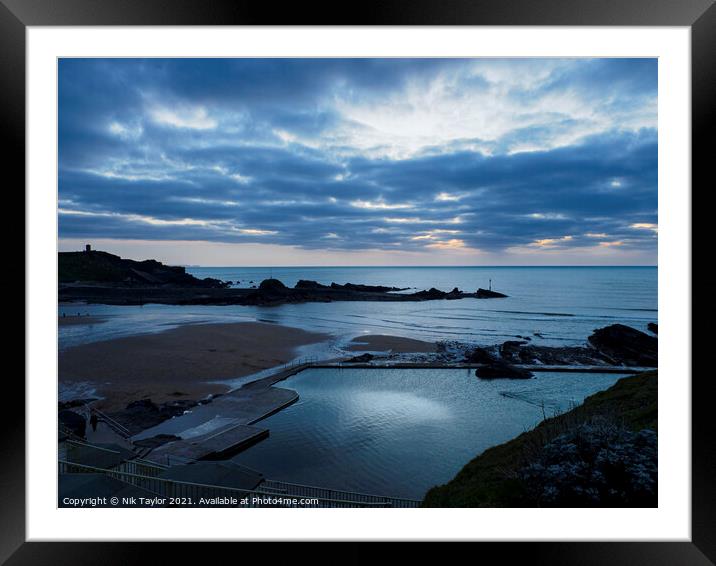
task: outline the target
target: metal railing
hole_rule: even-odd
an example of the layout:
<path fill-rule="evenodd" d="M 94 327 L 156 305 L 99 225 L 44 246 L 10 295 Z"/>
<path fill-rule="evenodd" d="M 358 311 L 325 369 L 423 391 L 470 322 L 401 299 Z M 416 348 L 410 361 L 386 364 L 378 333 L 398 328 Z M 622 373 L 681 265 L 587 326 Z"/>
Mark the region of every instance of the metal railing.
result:
<path fill-rule="evenodd" d="M 64 435 L 69 439 L 83 440 L 83 438 L 78 435 L 72 430 L 60 422 L 58 425 L 58 432 Z"/>
<path fill-rule="evenodd" d="M 80 465 L 91 465 L 103 469 L 113 469 L 152 476 L 156 476 L 168 467 L 163 465 L 136 457 L 127 460 L 121 452 L 107 448 L 75 440 L 66 440 L 59 445 L 59 459 L 65 461 Z"/>
<path fill-rule="evenodd" d="M 299 508 L 312 507 L 326 508 L 381 507 L 394 507 L 393 502 L 410 500 L 394 500 L 390 498 L 380 498 L 382 501 L 358 501 L 345 498 L 350 493 L 331 490 L 335 497 L 309 495 L 303 496 L 296 494 L 283 494 L 268 490 L 257 489 L 251 490 L 172 480 L 132 473 L 127 471 L 104 469 L 60 460 L 58 464 L 60 474 L 75 474 L 80 473 L 103 474 L 161 497 L 182 501 L 191 506 L 201 506 L 203 498 L 205 506 L 215 506 L 206 500 L 225 498 L 227 506 L 255 507 L 295 507 Z M 410 502 L 416 505 L 403 505 L 416 507 L 420 502 Z"/>
<path fill-rule="evenodd" d="M 130 431 L 125 427 L 118 422 L 107 415 L 101 411 L 93 407 L 89 406 L 90 414 L 94 413 L 98 418 L 104 422 L 113 430 L 118 434 L 124 438 L 129 439 L 132 435 Z"/>
<path fill-rule="evenodd" d="M 317 357 L 303 357 L 293 360 L 289 361 L 285 363 L 281 366 L 282 370 L 287 370 L 297 368 L 301 366 L 309 366 L 317 361 Z"/>
<path fill-rule="evenodd" d="M 421 501 L 408 499 L 346 491 L 292 483 L 266 479 L 259 485 L 259 489 L 291 497 L 338 499 L 350 501 L 354 503 L 359 503 L 378 504 L 389 507 L 413 508 L 421 505 Z"/>
<path fill-rule="evenodd" d="M 168 468 L 164 466 L 159 465 L 138 459 L 134 459 L 132 460 L 124 461 L 114 468 L 114 470 L 124 473 L 152 477 L 157 477 Z"/>

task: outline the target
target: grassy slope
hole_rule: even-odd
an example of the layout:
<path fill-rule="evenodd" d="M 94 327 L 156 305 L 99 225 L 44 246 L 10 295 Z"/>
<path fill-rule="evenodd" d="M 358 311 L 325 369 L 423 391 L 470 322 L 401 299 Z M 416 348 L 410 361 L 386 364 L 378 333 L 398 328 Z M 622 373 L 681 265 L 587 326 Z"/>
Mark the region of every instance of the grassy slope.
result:
<path fill-rule="evenodd" d="M 447 484 L 433 488 L 427 493 L 423 505 L 430 507 L 519 507 L 528 505 L 523 498 L 523 488 L 518 480 L 509 478 L 511 471 L 519 467 L 548 442 L 571 427 L 596 418 L 607 418 L 637 431 L 647 427 L 657 431 L 657 372 L 655 371 L 621 379 L 608 389 L 588 397 L 582 405 L 559 416 L 545 420 L 532 430 L 524 433 L 509 442 L 488 449 L 471 461 Z"/>
<path fill-rule="evenodd" d="M 60 282 L 85 281 L 97 281 L 101 282 L 112 281 L 121 281 L 130 275 L 128 269 L 120 263 L 119 258 L 98 252 L 89 253 L 78 252 L 74 253 L 58 253 L 58 276 Z"/>

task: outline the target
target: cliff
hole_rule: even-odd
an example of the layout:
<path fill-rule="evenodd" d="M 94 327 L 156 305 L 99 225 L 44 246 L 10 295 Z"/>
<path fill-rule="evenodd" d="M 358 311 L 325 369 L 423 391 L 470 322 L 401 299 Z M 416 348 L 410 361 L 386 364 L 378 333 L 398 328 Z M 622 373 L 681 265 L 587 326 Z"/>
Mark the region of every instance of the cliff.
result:
<path fill-rule="evenodd" d="M 181 287 L 221 288 L 227 286 L 222 282 L 213 278 L 199 279 L 185 272 L 185 268 L 180 266 L 167 266 L 155 260 L 136 261 L 127 259 L 102 251 L 85 251 L 81 252 L 59 252 L 58 257 L 58 277 L 60 283 L 86 283 L 119 284 L 126 286 L 160 286 L 167 285 Z"/>
<path fill-rule="evenodd" d="M 583 404 L 561 415 L 544 420 L 536 427 L 503 444 L 488 449 L 473 459 L 449 483 L 429 489 L 422 506 L 436 507 L 655 507 L 657 503 L 657 458 L 656 449 L 658 376 L 656 371 L 623 378 L 608 389 L 588 397 Z"/>

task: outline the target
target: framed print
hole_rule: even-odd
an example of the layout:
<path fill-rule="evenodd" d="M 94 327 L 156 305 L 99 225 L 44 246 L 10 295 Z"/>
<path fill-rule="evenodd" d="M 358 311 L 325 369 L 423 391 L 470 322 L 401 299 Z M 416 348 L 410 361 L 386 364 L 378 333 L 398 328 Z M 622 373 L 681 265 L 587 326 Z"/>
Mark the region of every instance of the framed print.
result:
<path fill-rule="evenodd" d="M 707 387 L 692 367 L 692 190 L 710 172 L 705 130 L 714 100 L 714 9 L 710 2 L 633 2 L 607 11 L 599 2 L 479 4 L 468 2 L 360 5 L 350 21 L 309 8 L 277 14 L 253 4 L 175 5 L 170 13 L 150 3 L 5 2 L 2 13 L 3 112 L 9 166 L 25 196 L 26 380 L 8 385 L 15 407 L 2 452 L 3 558 L 14 564 L 94 560 L 126 562 L 148 541 L 489 541 L 504 556 L 571 563 L 588 555 L 593 563 L 708 564 L 716 560 L 713 477 L 716 473 Z M 187 559 L 202 551 L 166 544 L 161 553 Z"/>

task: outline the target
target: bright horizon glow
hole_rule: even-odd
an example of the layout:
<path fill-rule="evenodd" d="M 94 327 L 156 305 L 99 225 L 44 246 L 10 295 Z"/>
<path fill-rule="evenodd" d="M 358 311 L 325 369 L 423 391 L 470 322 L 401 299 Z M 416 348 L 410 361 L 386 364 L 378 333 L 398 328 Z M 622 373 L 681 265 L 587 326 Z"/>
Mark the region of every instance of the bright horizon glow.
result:
<path fill-rule="evenodd" d="M 290 246 L 276 246 L 261 244 L 234 244 L 194 241 L 161 241 L 60 239 L 58 247 L 59 252 L 82 251 L 87 243 L 91 244 L 93 250 L 110 252 L 123 258 L 137 260 L 154 259 L 168 265 L 181 265 L 189 267 L 390 267 L 589 267 L 656 267 L 656 263 L 589 263 L 594 257 L 584 256 L 582 261 L 576 256 L 571 263 L 560 263 L 561 255 L 536 258 L 514 254 L 479 254 L 480 261 L 468 262 L 472 254 L 467 253 L 457 256 L 441 254 L 442 263 L 437 262 L 433 254 L 410 253 L 381 250 L 367 250 L 361 253 L 324 253 L 318 255 Z M 528 263 L 538 258 L 543 263 Z M 246 258 L 241 262 L 236 262 L 235 257 Z M 273 258 L 271 262 L 266 262 L 267 257 Z M 185 259 L 194 257 L 195 261 Z"/>

